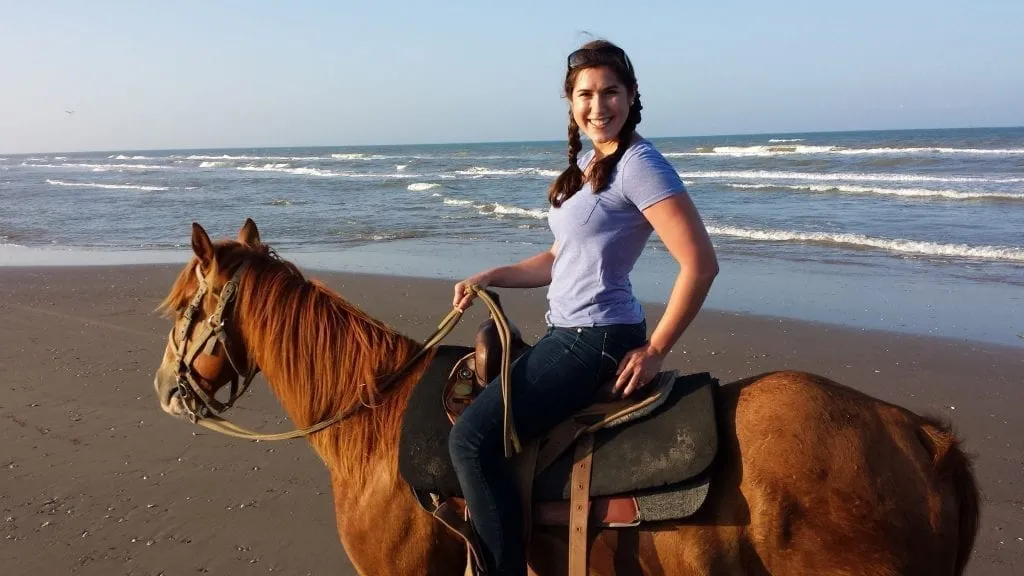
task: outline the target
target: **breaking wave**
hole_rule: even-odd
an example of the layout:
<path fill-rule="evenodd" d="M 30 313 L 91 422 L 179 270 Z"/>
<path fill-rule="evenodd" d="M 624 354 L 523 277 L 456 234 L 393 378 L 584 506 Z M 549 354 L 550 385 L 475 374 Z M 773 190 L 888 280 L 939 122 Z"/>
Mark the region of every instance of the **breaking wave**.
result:
<path fill-rule="evenodd" d="M 1024 248 L 1008 246 L 971 246 L 963 244 L 945 244 L 932 242 L 871 237 L 859 234 L 845 233 L 810 232 L 763 229 L 746 229 L 737 227 L 709 225 L 707 228 L 710 234 L 759 241 L 813 243 L 876 249 L 910 255 L 947 257 L 992 260 L 1008 262 L 1024 262 Z"/>
<path fill-rule="evenodd" d="M 144 185 L 124 184 L 113 184 L 82 182 L 68 182 L 57 180 L 47 179 L 46 182 L 51 185 L 57 186 L 89 188 L 104 189 L 121 189 L 130 190 L 153 191 L 166 191 L 170 189 L 169 187 Z"/>
<path fill-rule="evenodd" d="M 1024 194 L 1007 192 L 974 192 L 951 190 L 936 190 L 920 188 L 884 188 L 849 185 L 794 185 L 772 184 L 743 184 L 732 183 L 724 185 L 730 188 L 747 190 L 778 189 L 827 193 L 837 193 L 874 195 L 888 195 L 915 198 L 935 198 L 955 200 L 991 200 L 1024 201 Z"/>

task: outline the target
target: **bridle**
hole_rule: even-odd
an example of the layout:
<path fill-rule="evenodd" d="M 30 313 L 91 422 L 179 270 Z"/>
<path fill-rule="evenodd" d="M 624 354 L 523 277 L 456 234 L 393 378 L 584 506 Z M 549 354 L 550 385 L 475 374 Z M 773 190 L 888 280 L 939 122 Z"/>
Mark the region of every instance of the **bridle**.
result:
<path fill-rule="evenodd" d="M 173 327 L 169 336 L 176 354 L 177 390 L 190 420 L 194 423 L 218 416 L 232 406 L 246 391 L 259 370 L 257 366 L 249 366 L 243 371 L 232 355 L 227 335 L 224 314 L 235 298 L 241 276 L 247 267 L 247 263 L 243 263 L 215 297 L 219 301 L 215 311 L 203 321 L 197 322 L 197 314 L 201 309 L 203 299 L 210 289 L 200 267 L 196 265 L 195 272 L 200 286 L 182 315 L 185 322 L 175 343 Z M 224 350 L 226 356 L 235 373 L 231 380 L 231 393 L 227 402 L 221 402 L 206 392 L 198 383 L 193 365 L 196 358 L 201 352 L 211 356 L 218 341 Z M 194 337 L 191 333 L 196 326 L 202 328 Z M 239 377 L 243 382 L 239 388 Z"/>
<path fill-rule="evenodd" d="M 183 314 L 184 324 L 181 329 L 179 339 L 175 343 L 173 327 L 169 336 L 171 344 L 176 352 L 177 389 L 190 422 L 227 435 L 252 440 L 281 440 L 299 438 L 324 429 L 348 418 L 365 408 L 374 407 L 364 401 L 357 402 L 335 415 L 310 426 L 288 432 L 265 434 L 252 431 L 226 420 L 220 415 L 231 407 L 247 390 L 259 370 L 247 357 L 246 370 L 242 370 L 231 354 L 224 315 L 234 301 L 242 275 L 249 265 L 244 261 L 216 296 L 218 303 L 216 309 L 205 321 L 195 322 L 203 300 L 210 288 L 199 266 L 194 269 L 200 286 Z M 495 320 L 502 346 L 501 378 L 503 398 L 505 402 L 505 435 L 506 453 L 518 452 L 520 447 L 511 416 L 509 399 L 511 332 L 502 310 L 485 290 L 475 285 L 469 285 L 468 290 L 483 300 Z M 231 381 L 231 396 L 223 403 L 204 391 L 197 381 L 193 363 L 200 352 L 210 355 L 219 341 L 235 373 Z M 415 355 L 377 388 L 383 393 L 451 332 L 462 318 L 463 310 L 453 307 Z M 193 339 L 191 332 L 197 325 L 203 329 Z M 238 386 L 238 379 L 242 377 L 242 385 Z"/>

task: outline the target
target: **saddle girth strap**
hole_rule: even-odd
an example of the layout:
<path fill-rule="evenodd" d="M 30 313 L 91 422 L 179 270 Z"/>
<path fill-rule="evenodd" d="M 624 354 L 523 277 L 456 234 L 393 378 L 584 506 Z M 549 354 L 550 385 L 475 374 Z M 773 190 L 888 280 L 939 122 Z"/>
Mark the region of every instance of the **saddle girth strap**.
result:
<path fill-rule="evenodd" d="M 571 478 L 570 511 L 568 556 L 568 576 L 583 576 L 587 575 L 588 545 L 588 521 L 590 505 L 590 491 L 594 438 L 594 434 L 584 434 L 579 440 L 576 446 L 574 462 Z"/>

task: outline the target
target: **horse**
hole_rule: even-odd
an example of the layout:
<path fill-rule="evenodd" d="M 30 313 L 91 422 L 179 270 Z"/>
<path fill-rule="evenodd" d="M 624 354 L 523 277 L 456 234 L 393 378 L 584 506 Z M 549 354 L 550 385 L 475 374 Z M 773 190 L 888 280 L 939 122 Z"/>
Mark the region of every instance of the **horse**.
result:
<path fill-rule="evenodd" d="M 705 504 L 690 518 L 593 531 L 587 555 L 590 574 L 963 575 L 978 531 L 979 497 L 970 459 L 947 422 L 914 413 L 818 375 L 792 370 L 755 375 L 719 386 L 716 403 L 720 440 Z M 464 574 L 467 547 L 420 505 L 398 470 L 398 442 L 411 393 L 430 361 L 434 350 L 367 314 L 278 255 L 262 241 L 254 221 L 247 219 L 235 239 L 212 241 L 201 225 L 192 224 L 192 255 L 158 309 L 174 322 L 154 383 L 161 410 L 174 417 L 197 420 L 205 409 L 181 382 L 185 375 L 219 408 L 227 409 L 241 394 L 235 384 L 261 371 L 294 426 L 307 427 L 326 421 L 307 440 L 329 470 L 339 541 L 359 574 Z M 564 528 L 536 526 L 528 550 L 531 570 L 538 574 L 565 574 L 568 537 Z M 194 315 L 213 334 L 184 353 Z M 228 403 L 217 403 L 216 392 L 231 383 L 232 394 Z"/>

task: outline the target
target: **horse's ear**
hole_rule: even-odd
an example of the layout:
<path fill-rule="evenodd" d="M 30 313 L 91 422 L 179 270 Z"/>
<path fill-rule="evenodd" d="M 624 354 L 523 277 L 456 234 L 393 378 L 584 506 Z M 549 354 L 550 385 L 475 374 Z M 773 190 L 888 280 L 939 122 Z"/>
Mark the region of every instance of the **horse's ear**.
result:
<path fill-rule="evenodd" d="M 258 246 L 261 242 L 259 232 L 255 223 L 251 218 L 247 218 L 244 224 L 240 230 L 237 239 L 241 244 L 252 247 Z"/>
<path fill-rule="evenodd" d="M 201 264 L 205 267 L 209 265 L 213 260 L 214 256 L 214 249 L 213 244 L 205 230 L 199 224 L 194 222 L 192 225 L 192 233 L 191 242 L 194 253 L 199 259 Z"/>

